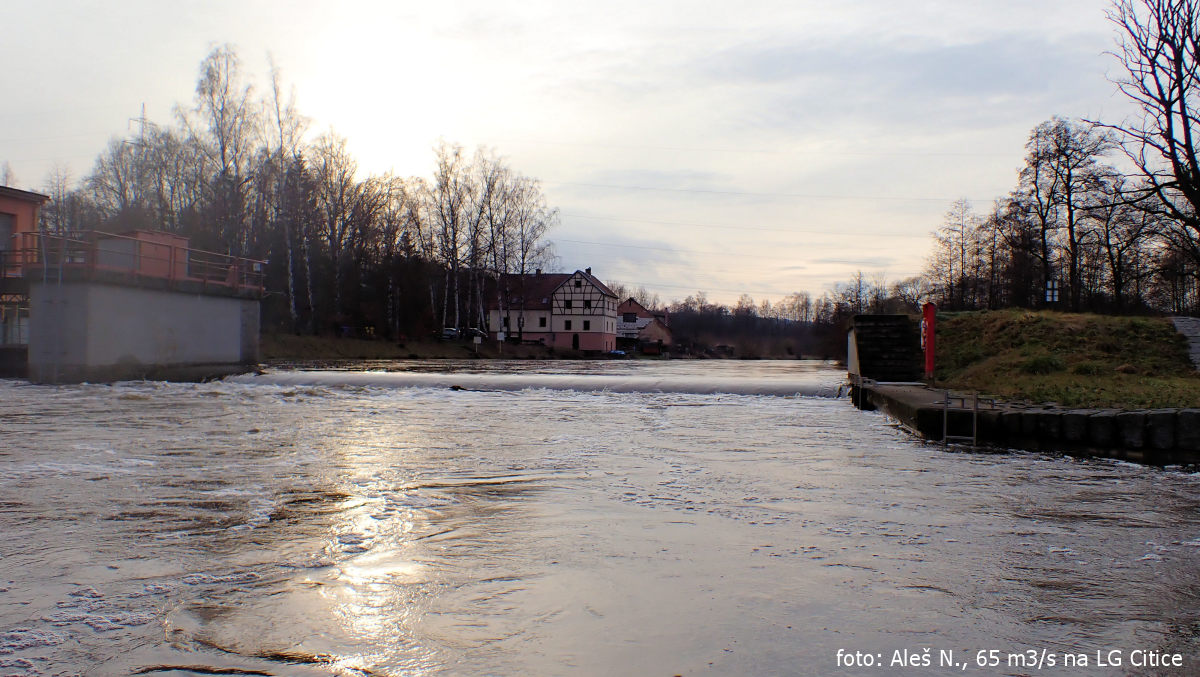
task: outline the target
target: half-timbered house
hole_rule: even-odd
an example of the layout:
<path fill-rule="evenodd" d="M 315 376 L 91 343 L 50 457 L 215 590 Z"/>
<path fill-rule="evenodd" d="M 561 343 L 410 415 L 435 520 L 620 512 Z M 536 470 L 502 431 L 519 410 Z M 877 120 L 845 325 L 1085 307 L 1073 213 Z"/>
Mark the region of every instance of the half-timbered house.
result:
<path fill-rule="evenodd" d="M 489 294 L 488 330 L 493 338 L 540 342 L 550 347 L 588 351 L 610 351 L 616 349 L 617 296 L 594 276 L 589 268 L 571 273 L 543 273 L 539 271 L 531 275 L 507 275 L 500 277 L 494 294 Z"/>

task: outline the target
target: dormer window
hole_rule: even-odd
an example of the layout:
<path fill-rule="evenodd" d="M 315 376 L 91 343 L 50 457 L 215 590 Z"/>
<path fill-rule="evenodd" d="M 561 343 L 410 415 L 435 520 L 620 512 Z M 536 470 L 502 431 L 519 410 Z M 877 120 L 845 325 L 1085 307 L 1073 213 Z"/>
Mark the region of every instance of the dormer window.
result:
<path fill-rule="evenodd" d="M 582 285 L 582 281 L 578 279 L 577 278 L 574 282 L 574 287 L 579 288 L 581 288 Z"/>
<path fill-rule="evenodd" d="M 589 309 L 592 307 L 591 302 L 590 300 L 585 300 L 584 299 L 583 304 L 584 309 Z"/>

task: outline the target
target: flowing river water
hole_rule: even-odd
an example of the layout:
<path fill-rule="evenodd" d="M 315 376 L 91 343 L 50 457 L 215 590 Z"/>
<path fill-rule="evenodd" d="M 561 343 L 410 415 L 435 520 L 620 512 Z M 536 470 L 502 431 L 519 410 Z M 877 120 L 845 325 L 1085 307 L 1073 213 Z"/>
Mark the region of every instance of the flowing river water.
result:
<path fill-rule="evenodd" d="M 968 453 L 920 443 L 876 413 L 860 413 L 836 395 L 841 373 L 827 364 L 785 362 L 378 363 L 356 371 L 284 369 L 210 384 L 129 383 L 51 387 L 0 380 L 0 675 L 460 675 L 1197 674 L 1200 670 L 1200 476 L 1183 471 L 1026 453 Z M 1130 664 L 1133 650 L 1182 653 L 1185 667 L 1157 671 Z M 1029 651 L 1088 654 L 1090 668 L 1025 664 Z M 876 655 L 884 667 L 839 666 L 838 650 Z M 932 666 L 894 665 L 895 652 L 932 652 Z M 1095 665 L 1097 652 L 1123 651 L 1121 665 Z M 980 651 L 999 650 L 1000 666 L 976 664 Z M 938 666 L 944 651 L 954 652 L 954 666 Z"/>

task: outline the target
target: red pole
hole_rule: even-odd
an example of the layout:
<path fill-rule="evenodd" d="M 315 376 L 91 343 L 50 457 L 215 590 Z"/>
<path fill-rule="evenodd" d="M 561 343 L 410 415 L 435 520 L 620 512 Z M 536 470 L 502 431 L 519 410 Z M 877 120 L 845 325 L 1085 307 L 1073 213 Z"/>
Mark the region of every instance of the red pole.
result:
<path fill-rule="evenodd" d="M 936 331 L 936 305 L 930 301 L 923 305 L 923 317 L 921 325 L 921 340 L 925 362 L 924 375 L 926 380 L 932 380 L 934 375 L 935 363 Z"/>

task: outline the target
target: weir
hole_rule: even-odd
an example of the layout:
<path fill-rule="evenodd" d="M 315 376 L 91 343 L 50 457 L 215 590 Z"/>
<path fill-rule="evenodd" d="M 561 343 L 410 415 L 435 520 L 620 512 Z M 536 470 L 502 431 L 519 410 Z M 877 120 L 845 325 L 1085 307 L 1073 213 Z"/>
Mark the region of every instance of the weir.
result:
<path fill-rule="evenodd" d="M 811 380 L 774 378 L 768 380 L 750 377 L 724 377 L 617 375 L 454 373 L 285 371 L 228 377 L 227 382 L 287 386 L 346 386 L 392 388 L 457 388 L 469 390 L 516 391 L 535 389 L 587 392 L 709 394 L 821 397 L 837 397 L 840 389 L 836 383 L 815 383 Z"/>

